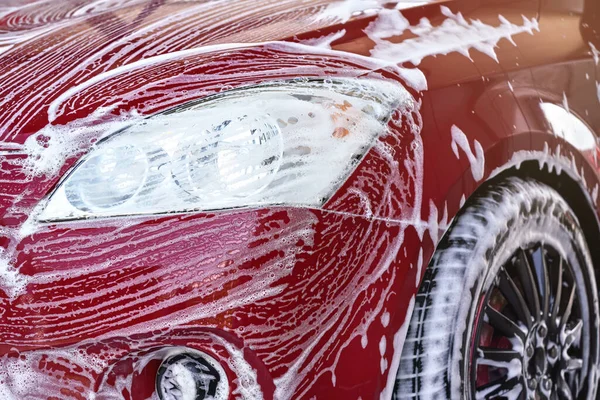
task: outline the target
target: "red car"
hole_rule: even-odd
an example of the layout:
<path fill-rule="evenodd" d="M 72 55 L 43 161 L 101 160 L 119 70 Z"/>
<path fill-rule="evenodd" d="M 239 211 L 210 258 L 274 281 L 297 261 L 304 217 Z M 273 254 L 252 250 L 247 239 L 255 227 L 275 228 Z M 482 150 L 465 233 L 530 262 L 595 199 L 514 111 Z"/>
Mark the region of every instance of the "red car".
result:
<path fill-rule="evenodd" d="M 598 287 L 600 260 L 598 135 L 600 131 L 600 2 L 596 0 L 278 0 L 66 0 L 5 0 L 0 6 L 0 399 L 414 399 L 594 399 L 600 372 Z"/>

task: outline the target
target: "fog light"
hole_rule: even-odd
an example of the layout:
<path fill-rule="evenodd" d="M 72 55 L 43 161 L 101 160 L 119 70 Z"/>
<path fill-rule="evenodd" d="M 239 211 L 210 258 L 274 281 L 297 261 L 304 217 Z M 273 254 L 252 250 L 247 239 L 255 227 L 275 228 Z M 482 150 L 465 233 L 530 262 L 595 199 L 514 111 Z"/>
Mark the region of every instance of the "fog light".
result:
<path fill-rule="evenodd" d="M 196 354 L 186 352 L 170 356 L 164 360 L 158 370 L 156 381 L 156 387 L 160 400 L 187 400 L 224 399 L 228 397 L 226 379 L 224 372 L 217 362 L 206 355 Z"/>

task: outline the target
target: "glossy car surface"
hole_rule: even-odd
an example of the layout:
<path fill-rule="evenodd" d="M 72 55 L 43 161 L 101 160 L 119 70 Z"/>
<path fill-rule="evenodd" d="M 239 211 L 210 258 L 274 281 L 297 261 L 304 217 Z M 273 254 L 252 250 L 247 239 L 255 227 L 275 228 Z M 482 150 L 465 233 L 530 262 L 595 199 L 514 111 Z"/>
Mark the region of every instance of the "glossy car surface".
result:
<path fill-rule="evenodd" d="M 0 398 L 145 399 L 155 395 L 155 376 L 165 348 L 181 345 L 208 353 L 226 370 L 230 398 L 357 398 L 390 398 L 415 294 L 435 247 L 454 216 L 483 182 L 498 176 L 532 176 L 556 188 L 576 212 L 598 266 L 599 173 L 597 135 L 600 131 L 599 70 L 600 26 L 598 2 L 581 0 L 327 1 L 206 1 L 148 0 L 37 2 L 22 0 L 0 7 Z M 405 86 L 413 100 L 391 117 L 388 128 L 322 207 L 302 207 L 283 204 L 233 209 L 42 223 L 35 217 L 62 177 L 90 150 L 96 141 L 114 131 L 85 129 L 119 120 L 152 115 L 195 100 L 239 88 L 300 78 L 323 80 L 344 78 L 389 80 Z M 397 16 L 403 16 L 408 26 L 398 32 Z"/>

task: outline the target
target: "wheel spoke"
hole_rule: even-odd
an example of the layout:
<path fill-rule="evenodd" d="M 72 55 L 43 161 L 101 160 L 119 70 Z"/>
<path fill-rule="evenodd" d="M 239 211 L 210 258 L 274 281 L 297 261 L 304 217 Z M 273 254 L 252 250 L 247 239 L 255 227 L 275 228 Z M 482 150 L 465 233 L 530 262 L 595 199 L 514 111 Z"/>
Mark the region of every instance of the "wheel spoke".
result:
<path fill-rule="evenodd" d="M 540 297 L 544 319 L 548 317 L 549 313 L 550 286 L 549 273 L 546 258 L 545 250 L 543 246 L 540 246 L 539 250 L 541 255 L 541 273 L 543 282 L 539 284 L 542 289 L 543 287 L 543 295 L 540 290 Z"/>
<path fill-rule="evenodd" d="M 517 253 L 517 257 L 518 265 L 516 266 L 521 280 L 529 308 L 532 311 L 535 321 L 539 321 L 540 317 L 540 306 L 536 280 L 533 274 L 533 270 L 524 249 L 520 249 Z"/>
<path fill-rule="evenodd" d="M 572 328 L 566 332 L 575 338 L 577 338 L 580 336 L 582 328 L 583 328 L 583 321 L 580 319 L 579 319 L 573 328 Z"/>
<path fill-rule="evenodd" d="M 564 369 L 566 371 L 572 371 L 581 369 L 583 366 L 583 361 L 580 359 L 573 358 L 575 359 L 570 359 L 566 361 Z"/>
<path fill-rule="evenodd" d="M 476 393 L 476 399 L 494 399 L 503 395 L 513 394 L 513 396 L 518 393 L 522 394 L 518 398 L 523 398 L 524 388 L 522 381 L 519 377 L 515 377 L 508 379 L 506 376 L 495 381 L 486 384 L 477 388 Z"/>
<path fill-rule="evenodd" d="M 526 324 L 529 329 L 532 325 L 532 321 L 531 314 L 526 302 L 515 283 L 503 267 L 500 273 L 499 288 L 501 292 L 518 316 L 522 322 Z"/>
<path fill-rule="evenodd" d="M 559 311 L 561 301 L 563 280 L 563 262 L 562 258 L 559 258 L 558 272 L 556 285 L 556 289 L 554 293 L 555 294 L 552 312 L 551 319 L 551 327 L 556 331 L 558 327 L 557 319 Z"/>
<path fill-rule="evenodd" d="M 561 337 L 562 338 L 561 343 L 564 349 L 570 348 L 573 343 L 580 337 L 583 326 L 583 320 L 578 320 L 576 324 L 570 329 L 567 329 L 565 324 Z"/>
<path fill-rule="evenodd" d="M 481 364 L 503 368 L 507 368 L 510 363 L 516 360 L 520 363 L 521 361 L 521 354 L 515 350 L 507 349 L 503 349 L 489 348 L 483 347 L 478 349 L 479 357 L 477 361 Z"/>
<path fill-rule="evenodd" d="M 559 394 L 559 397 L 564 399 L 571 400 L 573 399 L 573 394 L 572 396 L 571 390 L 568 384 L 565 380 L 563 374 L 559 374 L 557 385 Z"/>
<path fill-rule="evenodd" d="M 568 320 L 570 316 L 576 293 L 576 288 L 574 284 L 572 285 L 571 291 L 569 295 L 569 299 L 564 311 L 562 314 L 562 318 L 560 324 L 559 329 L 564 329 Z"/>
<path fill-rule="evenodd" d="M 550 400 L 551 398 L 552 393 L 553 392 L 540 389 L 539 388 L 536 392 L 538 397 L 537 398 L 537 399 L 542 400 Z"/>
<path fill-rule="evenodd" d="M 525 339 L 525 332 L 520 328 L 512 321 L 507 317 L 492 307 L 488 305 L 486 308 L 485 312 L 489 319 L 489 324 L 496 329 L 497 329 L 503 334 L 508 337 L 519 337 L 523 342 Z"/>

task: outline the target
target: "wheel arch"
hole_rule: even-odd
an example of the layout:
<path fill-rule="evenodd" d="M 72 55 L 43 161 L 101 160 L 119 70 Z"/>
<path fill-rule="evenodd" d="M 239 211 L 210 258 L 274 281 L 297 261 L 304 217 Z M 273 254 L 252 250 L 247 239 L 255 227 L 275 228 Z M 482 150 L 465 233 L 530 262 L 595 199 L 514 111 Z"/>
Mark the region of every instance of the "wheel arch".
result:
<path fill-rule="evenodd" d="M 563 150 L 558 150 L 570 154 L 570 160 L 567 164 L 563 155 L 551 155 L 547 148 L 543 152 L 531 151 L 514 152 L 512 159 L 502 166 L 492 171 L 486 180 L 471 193 L 456 215 L 460 214 L 463 209 L 469 204 L 469 199 L 482 193 L 490 186 L 495 185 L 510 177 L 516 177 L 524 179 L 533 179 L 550 187 L 557 191 L 569 205 L 577 218 L 584 233 L 586 242 L 592 257 L 597 282 L 600 283 L 600 218 L 595 204 L 598 199 L 598 187 L 600 187 L 600 180 L 582 154 L 567 143 L 562 142 Z M 523 157 L 514 157 L 520 153 L 526 155 Z M 588 178 L 589 182 L 584 178 Z"/>

